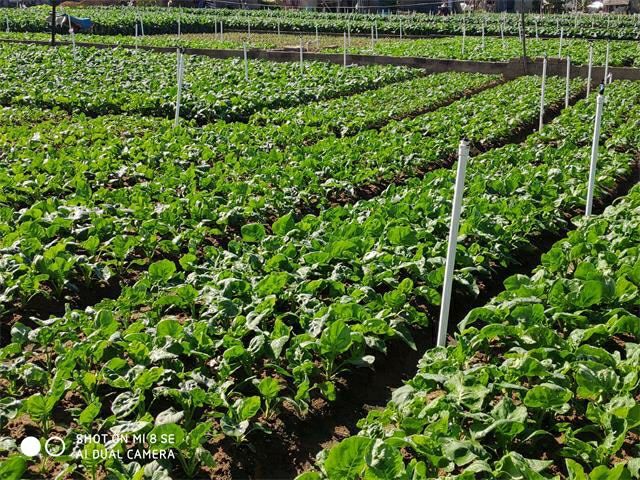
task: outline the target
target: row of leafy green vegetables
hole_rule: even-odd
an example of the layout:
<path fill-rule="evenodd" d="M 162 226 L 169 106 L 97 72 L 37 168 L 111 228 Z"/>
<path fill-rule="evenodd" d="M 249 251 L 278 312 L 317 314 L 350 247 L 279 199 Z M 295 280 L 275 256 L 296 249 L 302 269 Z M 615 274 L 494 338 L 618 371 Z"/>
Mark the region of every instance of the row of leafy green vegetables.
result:
<path fill-rule="evenodd" d="M 142 19 L 145 34 L 160 34 L 177 33 L 177 23 L 179 15 L 182 33 L 214 33 L 222 20 L 224 29 L 247 29 L 276 31 L 279 25 L 282 31 L 314 32 L 316 26 L 320 32 L 341 33 L 348 30 L 355 33 L 369 34 L 372 27 L 377 27 L 379 33 L 399 35 L 402 28 L 403 35 L 438 34 L 460 34 L 464 29 L 468 35 L 480 35 L 483 29 L 488 35 L 499 35 L 502 30 L 506 35 L 519 36 L 520 15 L 485 14 L 457 15 L 445 17 L 421 14 L 401 15 L 342 14 L 298 11 L 232 10 L 181 9 L 143 8 L 107 8 L 93 7 L 71 8 L 65 7 L 64 11 L 72 15 L 91 18 L 95 24 L 93 31 L 98 34 L 119 35 L 130 35 L 134 32 L 136 20 Z M 638 39 L 638 24 L 636 16 L 608 16 L 604 17 L 576 15 L 535 15 L 527 14 L 525 20 L 527 35 L 534 36 L 537 27 L 539 35 L 559 36 L 562 28 L 565 36 L 589 38 Z M 47 31 L 46 19 L 49 12 L 44 6 L 25 10 L 15 9 L 5 12 L 11 31 Z"/>
<path fill-rule="evenodd" d="M 74 53 L 71 48 L 63 47 L 54 50 L 47 47 L 3 44 L 0 48 L 0 105 L 28 105 L 46 108 L 59 108 L 74 112 L 82 112 L 93 116 L 117 113 L 130 113 L 174 118 L 177 90 L 176 55 L 120 49 L 107 50 L 80 48 Z M 344 68 L 338 65 L 318 62 L 306 62 L 302 73 L 297 63 L 279 63 L 250 60 L 247 81 L 243 62 L 236 59 L 219 60 L 201 56 L 184 56 L 184 85 L 181 102 L 181 116 L 203 123 L 219 120 L 246 120 L 250 115 L 263 109 L 287 107 L 356 93 L 424 75 L 422 70 L 387 66 Z"/>
<path fill-rule="evenodd" d="M 414 56 L 432 58 L 448 58 L 484 61 L 503 61 L 522 56 L 522 43 L 518 38 L 510 37 L 487 37 L 483 40 L 477 37 L 467 37 L 463 40 L 461 36 L 452 37 L 408 40 L 385 40 L 376 42 L 373 50 L 374 54 L 398 56 Z M 607 42 L 564 38 L 561 45 L 560 39 L 529 39 L 526 46 L 528 57 L 547 57 L 570 56 L 572 64 L 589 64 L 589 47 L 593 44 L 593 65 L 604 65 L 606 61 Z M 609 41 L 609 66 L 628 66 L 637 67 L 640 63 L 640 51 L 637 41 Z M 363 46 L 349 51 L 352 53 L 371 53 L 371 46 Z"/>
<path fill-rule="evenodd" d="M 410 327 L 427 325 L 427 316 L 419 304 L 438 305 L 454 171 L 439 169 L 402 187 L 391 187 L 379 197 L 296 219 L 290 214 L 280 217 L 268 230 L 261 224 L 243 225 L 240 240 L 231 241 L 225 249 L 212 248 L 184 255 L 176 262 L 166 259 L 156 261 L 115 300 L 105 300 L 91 309 L 68 311 L 64 316 L 47 320 L 26 317 L 12 326 L 11 343 L 0 350 L 7 394 L 0 411 L 3 426 L 23 413 L 37 423 L 43 435 L 66 427 L 68 443 L 83 432 L 172 432 L 181 439 L 178 445 L 152 444 L 151 449 L 177 448 L 186 461 L 173 464 L 157 461 L 147 464 L 148 470 L 194 477 L 202 464 L 211 464 L 210 449 L 218 433 L 242 443 L 267 428 L 285 404 L 304 414 L 317 394 L 333 400 L 336 395 L 335 381 L 343 371 L 372 364 L 375 350 L 384 351 L 388 340 L 400 337 L 412 344 Z M 520 251 L 534 248 L 529 240 L 543 231 L 559 231 L 566 227 L 565 214 L 583 206 L 589 153 L 587 128 L 568 128 L 593 116 L 593 98 L 565 111 L 558 119 L 521 145 L 511 145 L 475 157 L 469 168 L 456 278 L 460 290 L 477 291 L 477 282 L 498 266 L 513 266 Z M 599 195 L 629 173 L 634 152 L 623 153 L 637 142 L 640 88 L 628 82 L 615 82 L 610 88 L 598 186 Z M 73 427 L 55 425 L 51 414 L 69 389 L 82 399 L 72 412 Z M 109 458 L 101 467 L 124 476 L 142 467 L 134 462 L 125 467 L 118 458 Z M 69 470 L 97 468 L 70 457 L 60 457 Z M 123 448 L 119 445 L 89 445 L 88 449 Z M 92 243 L 79 228 L 77 242 Z M 42 202 L 23 215 L 36 215 Z"/>
<path fill-rule="evenodd" d="M 304 474 L 298 479 L 341 478 L 516 478 L 623 479 L 640 478 L 640 448 L 637 441 L 640 424 L 640 347 L 640 319 L 637 312 L 640 306 L 640 187 L 635 189 L 600 216 L 578 222 L 579 227 L 542 256 L 542 263 L 531 276 L 515 275 L 505 281 L 506 290 L 486 306 L 473 310 L 462 323 L 451 346 L 427 351 L 414 378 L 395 392 L 386 409 L 373 412 L 359 423 L 360 432 L 319 455 L 321 472 Z"/>
<path fill-rule="evenodd" d="M 8 287 L 3 297 L 4 311 L 27 305 L 43 295 L 59 299 L 75 291 L 127 276 L 127 269 L 135 264 L 144 269 L 152 258 L 176 258 L 201 246 L 221 244 L 242 235 L 248 224 L 268 224 L 289 211 L 299 218 L 311 209 L 316 212 L 336 202 L 345 203 L 382 190 L 367 191 L 376 178 L 382 185 L 445 165 L 454 156 L 459 138 L 466 135 L 478 151 L 507 142 L 514 132 L 537 121 L 539 77 L 523 77 L 414 118 L 394 121 L 378 130 L 365 130 L 350 138 L 328 137 L 308 147 L 293 145 L 280 150 L 265 150 L 259 145 L 250 146 L 251 136 L 260 140 L 260 129 L 253 125 L 236 132 L 220 126 L 213 130 L 190 128 L 163 128 L 152 120 L 130 123 L 121 117 L 62 122 L 55 118 L 35 128 L 28 123 L 8 129 L 3 138 L 4 167 L 0 169 L 1 193 L 3 283 Z M 561 79 L 549 78 L 546 98 L 549 106 L 563 102 L 564 85 Z M 278 143 L 295 138 L 296 127 L 283 122 Z M 6 109 L 7 120 L 19 124 L 20 110 Z M 459 76 L 464 88 L 477 80 L 477 76 Z M 290 116 L 279 117 L 276 111 L 272 121 L 274 126 Z M 76 127 L 86 121 L 86 129 Z M 572 86 L 580 91 L 579 81 Z"/>
<path fill-rule="evenodd" d="M 292 107 L 275 108 L 255 113 L 245 122 L 231 122 L 219 121 L 212 125 L 205 126 L 202 131 L 224 132 L 228 139 L 235 139 L 229 148 L 230 152 L 243 151 L 240 149 L 259 146 L 266 150 L 274 148 L 281 149 L 288 144 L 309 145 L 325 137 L 345 137 L 366 130 L 382 126 L 388 122 L 423 113 L 499 81 L 500 76 L 448 72 L 396 82 L 352 95 L 312 102 Z M 33 127 L 38 134 L 41 129 L 49 130 L 52 126 L 35 124 L 50 121 L 55 125 L 61 122 L 69 122 L 69 114 L 64 111 L 19 106 L 12 108 L 5 108 L 2 112 L 4 120 L 9 124 Z M 86 125 L 112 120 L 114 124 L 122 125 L 121 131 L 132 129 L 169 129 L 169 123 L 161 120 L 131 115 L 101 116 L 93 120 L 78 114 L 75 127 L 60 127 L 62 133 L 72 128 L 80 133 L 92 127 Z M 28 141 L 31 137 L 16 129 L 7 131 L 8 135 Z M 223 145 L 218 145 L 217 149 L 222 152 Z M 72 139 L 79 133 L 73 132 Z M 40 142 L 46 142 L 41 135 Z"/>
<path fill-rule="evenodd" d="M 479 37 L 465 37 L 464 42 L 461 36 L 417 39 L 396 39 L 382 38 L 373 43 L 368 39 L 354 38 L 348 49 L 350 54 L 370 54 L 396 56 L 410 56 L 445 59 L 449 58 L 482 61 L 506 61 L 522 55 L 522 43 L 517 37 L 487 37 L 483 40 Z M 240 49 L 245 43 L 250 48 L 271 49 L 300 44 L 300 39 L 291 35 L 258 34 L 254 33 L 249 37 L 245 34 L 229 34 L 222 40 L 217 37 L 178 37 L 174 35 L 158 35 L 135 38 L 130 35 L 82 35 L 83 42 L 125 45 L 144 45 L 169 47 L 178 45 L 187 48 Z M 549 39 L 529 39 L 527 46 L 527 56 L 532 57 L 543 57 L 546 53 L 549 57 L 570 56 L 572 64 L 589 64 L 589 46 L 593 43 L 593 65 L 604 65 L 606 61 L 607 42 L 603 41 L 593 41 L 581 39 L 562 39 L 562 49 L 559 38 Z M 609 66 L 637 66 L 640 62 L 640 50 L 637 42 L 626 40 L 614 40 L 609 42 Z M 333 39 L 329 37 L 317 38 L 320 44 L 319 48 L 314 35 L 302 37 L 304 48 L 311 48 L 333 53 L 344 50 L 342 39 Z M 48 33 L 0 33 L 1 38 L 36 40 L 48 40 Z"/>

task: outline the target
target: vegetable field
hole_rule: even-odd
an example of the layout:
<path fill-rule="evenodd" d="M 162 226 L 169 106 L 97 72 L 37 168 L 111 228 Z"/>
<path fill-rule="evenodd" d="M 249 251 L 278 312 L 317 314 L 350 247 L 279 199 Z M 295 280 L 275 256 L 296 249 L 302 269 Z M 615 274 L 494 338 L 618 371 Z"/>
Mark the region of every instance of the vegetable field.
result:
<path fill-rule="evenodd" d="M 249 25 L 255 31 L 262 30 L 276 32 L 279 26 L 282 32 L 314 32 L 316 27 L 321 32 L 341 33 L 345 31 L 368 34 L 373 25 L 380 34 L 397 35 L 460 35 L 464 29 L 468 35 L 482 35 L 483 28 L 487 35 L 497 36 L 503 33 L 510 36 L 518 36 L 520 16 L 486 13 L 477 13 L 444 17 L 421 14 L 401 14 L 381 15 L 357 13 L 327 13 L 291 9 L 265 10 L 215 9 L 180 9 L 181 33 L 212 33 L 222 21 L 224 31 L 241 30 L 246 31 Z M 637 40 L 640 34 L 640 22 L 636 15 L 546 15 L 526 14 L 525 30 L 529 36 L 539 35 L 547 37 L 559 37 L 561 29 L 566 36 L 576 38 Z M 175 9 L 158 8 L 94 7 L 65 7 L 65 11 L 74 16 L 91 18 L 95 22 L 94 33 L 105 35 L 133 35 L 136 23 L 141 21 L 146 34 L 151 35 L 176 33 L 178 15 Z M 46 32 L 45 20 L 48 13 L 47 6 L 25 9 L 11 9 L 4 12 L 11 31 Z"/>
<path fill-rule="evenodd" d="M 463 40 L 461 36 L 410 39 L 380 38 L 372 42 L 370 38 L 353 36 L 347 43 L 348 54 L 379 55 L 401 57 L 416 57 L 481 61 L 506 61 L 522 56 L 522 44 L 518 37 L 487 37 L 483 40 L 479 37 L 467 37 Z M 170 47 L 241 50 L 244 45 L 253 49 L 272 49 L 293 48 L 302 44 L 305 52 L 340 53 L 344 51 L 344 39 L 334 36 L 308 34 L 304 35 L 285 35 L 238 32 L 230 32 L 222 39 L 216 34 L 155 35 L 136 37 L 129 35 L 78 35 L 78 41 L 111 45 Z M 527 53 L 530 58 L 570 56 L 572 64 L 586 65 L 589 61 L 589 48 L 593 46 L 593 65 L 607 64 L 607 42 L 579 39 L 533 38 L 527 42 Z M 640 46 L 637 41 L 615 40 L 609 42 L 608 66 L 638 67 L 640 63 Z M 27 40 L 48 41 L 50 36 L 43 33 L 6 33 L 0 33 L 0 38 Z M 69 43 L 69 35 L 63 35 L 60 39 Z"/>
<path fill-rule="evenodd" d="M 615 80 L 604 88 L 606 100 L 596 143 L 593 138 L 597 91 L 581 78 L 523 76 L 510 80 L 495 75 L 450 72 L 428 75 L 423 70 L 388 66 L 361 67 L 302 61 L 294 63 L 230 60 L 136 50 L 36 46 L 0 43 L 0 479 L 149 480 L 257 478 L 340 479 L 640 479 L 640 349 L 640 192 L 636 184 L 640 154 L 640 82 Z M 454 307 L 447 346 L 435 347 L 435 334 L 443 295 L 461 138 L 470 148 L 453 271 Z M 106 34 L 117 34 L 141 13 L 151 33 L 168 33 L 166 10 L 93 9 Z M 330 30 L 331 14 L 214 11 L 226 21 L 287 22 L 293 29 L 322 19 Z M 405 28 L 452 28 L 454 19 L 417 16 Z M 217 16 L 196 10 L 183 12 L 183 27 L 195 31 Z M 11 22 L 25 31 L 39 31 L 22 11 L 11 11 Z M 406 375 L 392 366 L 407 363 L 398 352 L 423 358 Z M 375 48 L 427 45 L 430 40 L 390 41 Z M 363 29 L 378 17 L 355 14 L 347 20 Z M 593 194 L 596 214 L 584 218 L 586 199 Z M 628 18 L 613 18 L 627 33 L 635 28 Z M 391 32 L 399 19 L 393 16 L 380 23 Z M 360 404 L 347 403 L 361 385 Z M 489 25 L 505 17 L 478 16 Z"/>

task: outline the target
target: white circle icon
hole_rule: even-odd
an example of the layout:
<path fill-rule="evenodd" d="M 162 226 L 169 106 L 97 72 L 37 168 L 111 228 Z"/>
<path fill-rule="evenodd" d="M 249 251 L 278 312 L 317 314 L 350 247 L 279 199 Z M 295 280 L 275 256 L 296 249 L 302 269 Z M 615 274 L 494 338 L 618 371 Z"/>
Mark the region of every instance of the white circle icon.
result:
<path fill-rule="evenodd" d="M 61 438 L 56 436 L 52 436 L 46 440 L 44 447 L 47 454 L 51 457 L 58 457 L 64 454 L 65 447 L 64 440 Z"/>
<path fill-rule="evenodd" d="M 24 438 L 20 444 L 20 450 L 25 456 L 32 457 L 36 456 L 40 453 L 41 447 L 40 441 L 37 437 L 29 436 Z"/>

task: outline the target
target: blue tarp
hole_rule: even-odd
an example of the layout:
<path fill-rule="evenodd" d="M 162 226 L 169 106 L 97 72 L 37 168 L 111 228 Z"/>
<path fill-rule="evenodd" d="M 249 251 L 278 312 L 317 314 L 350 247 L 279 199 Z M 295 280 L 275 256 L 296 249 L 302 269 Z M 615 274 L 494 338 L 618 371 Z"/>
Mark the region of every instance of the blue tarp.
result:
<path fill-rule="evenodd" d="M 91 28 L 94 24 L 92 20 L 88 18 L 80 18 L 72 16 L 68 16 L 72 26 L 77 30 L 87 30 Z"/>

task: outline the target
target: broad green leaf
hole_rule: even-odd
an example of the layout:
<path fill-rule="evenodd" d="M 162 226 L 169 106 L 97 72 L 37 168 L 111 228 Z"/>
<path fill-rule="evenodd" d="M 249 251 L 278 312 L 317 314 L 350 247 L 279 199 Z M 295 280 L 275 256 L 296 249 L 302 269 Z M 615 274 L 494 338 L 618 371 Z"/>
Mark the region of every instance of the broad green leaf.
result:
<path fill-rule="evenodd" d="M 324 464 L 325 469 L 329 478 L 349 480 L 360 478 L 366 466 L 366 459 L 370 452 L 373 442 L 370 438 L 355 436 L 346 439 L 330 450 L 329 454 Z"/>
<path fill-rule="evenodd" d="M 569 390 L 555 384 L 547 383 L 543 383 L 543 384 L 535 386 L 528 390 L 523 403 L 528 407 L 539 408 L 549 410 L 559 411 L 563 410 L 565 405 L 572 397 L 572 392 Z"/>
<path fill-rule="evenodd" d="M 185 439 L 186 435 L 183 429 L 178 425 L 169 423 L 156 426 L 146 436 L 151 451 L 161 451 L 174 448 L 179 450 Z"/>
<path fill-rule="evenodd" d="M 21 456 L 14 456 L 0 462 L 0 480 L 20 480 L 27 468 L 27 461 L 25 457 Z"/>
<path fill-rule="evenodd" d="M 321 351 L 322 354 L 334 357 L 347 351 L 351 344 L 351 332 L 348 326 L 341 320 L 337 320 L 323 331 L 320 339 Z"/>
<path fill-rule="evenodd" d="M 292 213 L 288 213 L 277 220 L 273 223 L 272 228 L 273 232 L 279 236 L 283 236 L 287 234 L 291 230 L 295 227 L 295 221 Z"/>
<path fill-rule="evenodd" d="M 251 224 L 246 224 L 241 227 L 241 231 L 242 239 L 247 242 L 256 243 L 260 241 L 265 238 L 266 234 L 264 226 L 262 224 L 254 223 L 249 223 Z"/>
<path fill-rule="evenodd" d="M 161 282 L 165 283 L 169 281 L 177 269 L 175 265 L 172 261 L 165 259 L 152 263 L 149 267 L 149 276 L 153 282 Z"/>

